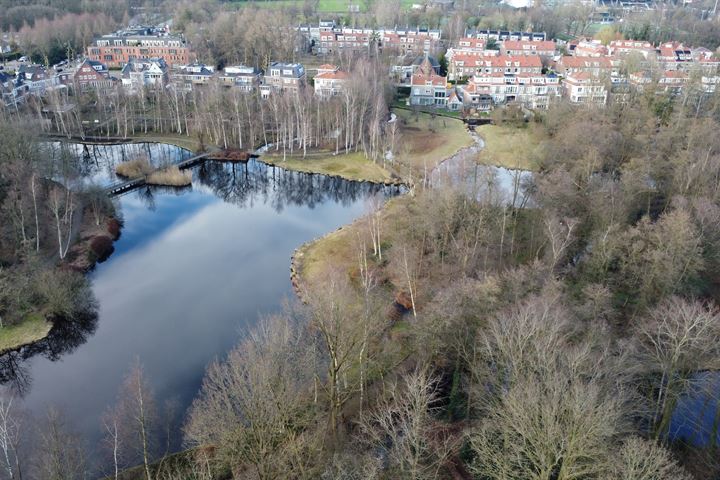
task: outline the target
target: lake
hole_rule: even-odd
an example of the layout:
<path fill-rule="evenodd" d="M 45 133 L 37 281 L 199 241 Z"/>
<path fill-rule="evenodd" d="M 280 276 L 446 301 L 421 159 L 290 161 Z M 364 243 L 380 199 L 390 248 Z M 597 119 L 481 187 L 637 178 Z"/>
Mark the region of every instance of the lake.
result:
<path fill-rule="evenodd" d="M 62 408 L 70 424 L 93 446 L 101 436 L 101 414 L 116 401 L 117 390 L 135 358 L 140 359 L 160 405 L 172 403 L 176 412 L 173 421 L 177 428 L 198 389 L 208 362 L 224 355 L 261 316 L 280 310 L 286 300 L 294 300 L 290 279 L 290 258 L 296 247 L 361 217 L 371 196 L 398 194 L 399 189 L 286 171 L 251 160 L 246 166 L 208 162 L 193 169 L 193 187 L 179 191 L 146 187 L 116 199 L 125 224 L 120 238 L 115 245 L 115 253 L 89 275 L 99 307 L 98 318 L 70 329 L 58 329 L 46 342 L 0 358 L 0 369 L 5 382 L 23 394 L 22 404 L 38 416 L 51 404 Z M 114 164 L 142 152 L 156 164 L 190 156 L 187 151 L 172 146 L 149 144 L 93 147 L 69 146 L 83 180 L 104 183 L 114 182 Z M 173 447 L 179 448 L 179 434 Z M 58 152 L 60 145 L 50 145 Z"/>

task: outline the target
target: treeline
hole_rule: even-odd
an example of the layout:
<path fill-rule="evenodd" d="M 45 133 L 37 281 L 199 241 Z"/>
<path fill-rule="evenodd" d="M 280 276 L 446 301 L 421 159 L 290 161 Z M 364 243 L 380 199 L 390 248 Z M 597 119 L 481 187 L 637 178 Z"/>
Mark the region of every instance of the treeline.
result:
<path fill-rule="evenodd" d="M 111 17 L 116 21 L 122 21 L 128 14 L 130 7 L 139 6 L 143 3 L 131 0 L 22 0 L 18 1 L 10 0 L 2 0 L 0 4 L 1 11 L 0 16 L 0 31 L 18 31 L 24 27 L 33 28 L 38 20 L 53 20 L 68 15 L 79 15 L 84 13 L 95 14 L 103 14 Z"/>
<path fill-rule="evenodd" d="M 350 67 L 352 79 L 346 83 L 343 93 L 327 100 L 317 97 L 311 85 L 294 92 L 272 92 L 268 99 L 261 99 L 258 90 L 249 93 L 215 84 L 193 88 L 190 92 L 181 87 L 147 88 L 137 93 L 129 93 L 121 86 L 108 93 L 69 99 L 66 93 L 52 92 L 43 99 L 34 98 L 27 107 L 20 110 L 5 109 L 6 118 L 21 118 L 30 113 L 42 117 L 44 107 L 81 100 L 82 106 L 67 112 L 49 114 L 52 130 L 69 136 L 102 135 L 113 137 L 128 137 L 138 134 L 172 134 L 194 137 L 203 145 L 208 144 L 252 150 L 262 145 L 271 144 L 273 149 L 284 154 L 304 154 L 310 149 L 318 148 L 331 149 L 337 152 L 361 151 L 370 158 L 379 159 L 384 155 L 388 140 L 389 101 L 391 97 L 387 76 L 381 63 L 360 59 Z"/>

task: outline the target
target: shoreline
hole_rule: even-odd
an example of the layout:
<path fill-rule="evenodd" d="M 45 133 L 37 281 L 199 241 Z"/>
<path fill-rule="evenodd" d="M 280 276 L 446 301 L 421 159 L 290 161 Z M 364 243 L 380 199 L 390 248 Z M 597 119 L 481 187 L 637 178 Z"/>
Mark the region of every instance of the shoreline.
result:
<path fill-rule="evenodd" d="M 305 287 L 308 281 L 305 270 L 306 266 L 303 262 L 311 249 L 321 247 L 323 243 L 354 229 L 366 217 L 363 215 L 344 225 L 322 236 L 304 243 L 295 249 L 290 260 L 290 279 L 293 290 L 302 303 L 307 303 L 304 297 Z M 461 147 L 438 162 L 430 172 L 428 176 L 442 167 L 445 163 L 468 153 L 479 153 L 484 147 L 483 140 L 468 128 L 468 134 L 473 141 L 468 145 Z M 387 215 L 390 207 L 412 196 L 412 188 L 406 183 L 409 192 L 389 199 L 383 204 L 380 210 L 380 215 Z M 323 264 L 338 263 L 325 256 Z"/>
<path fill-rule="evenodd" d="M 111 256 L 114 250 L 113 245 L 119 237 L 122 224 L 114 215 L 109 217 L 100 225 L 85 224 L 87 211 L 83 210 L 81 214 L 81 224 L 79 230 L 73 234 L 78 238 L 68 251 L 68 258 L 53 264 L 52 269 L 60 269 L 65 268 L 81 273 L 87 280 L 87 274 L 93 270 L 97 264 Z M 30 313 L 19 323 L 7 326 L 0 330 L 0 356 L 19 351 L 32 346 L 46 339 L 55 327 L 55 323 L 41 310 Z M 94 252 L 92 244 L 95 239 L 105 236 L 111 240 L 110 246 L 105 255 L 99 256 Z M 14 333 L 18 335 L 17 331 L 23 340 L 14 343 L 6 338 Z M 114 234 L 112 225 L 117 225 L 118 231 Z"/>

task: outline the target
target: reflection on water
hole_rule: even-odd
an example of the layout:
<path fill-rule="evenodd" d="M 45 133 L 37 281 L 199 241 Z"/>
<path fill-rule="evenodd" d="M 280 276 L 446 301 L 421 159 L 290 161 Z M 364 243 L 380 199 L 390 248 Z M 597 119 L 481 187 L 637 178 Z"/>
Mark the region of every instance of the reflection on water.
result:
<path fill-rule="evenodd" d="M 473 133 L 472 135 L 476 143 L 469 147 L 463 149 L 440 164 L 429 176 L 428 183 L 434 187 L 439 187 L 444 185 L 459 186 L 464 186 L 478 198 L 494 203 L 506 203 L 516 207 L 529 207 L 529 196 L 533 176 L 532 172 L 525 170 L 516 170 L 488 165 L 477 164 L 477 157 L 484 145 L 483 139 Z"/>
<path fill-rule="evenodd" d="M 154 388 L 159 405 L 175 400 L 184 410 L 197 392 L 206 365 L 214 358 L 224 355 L 259 315 L 275 312 L 293 295 L 289 277 L 289 258 L 298 246 L 352 221 L 363 213 L 370 196 L 397 194 L 398 189 L 284 171 L 252 160 L 246 165 L 208 162 L 193 169 L 193 187 L 180 192 L 146 187 L 117 199 L 126 223 L 114 254 L 90 275 L 99 307 L 98 318 L 70 329 L 57 328 L 48 340 L 37 345 L 0 358 L 0 379 L 24 394 L 23 406 L 38 414 L 50 404 L 61 407 L 74 427 L 93 445 L 100 439 L 100 416 L 106 407 L 115 402 L 118 388 L 134 357 L 139 357 Z M 87 155 L 77 161 L 83 165 L 89 161 L 99 168 L 85 170 L 98 178 L 118 159 L 129 154 L 109 147 L 100 147 L 106 152 L 88 160 Z M 186 154 L 167 146 L 173 156 Z"/>
<path fill-rule="evenodd" d="M 171 145 L 156 143 L 142 143 L 115 145 L 88 145 L 63 142 L 47 142 L 43 144 L 45 150 L 44 154 L 58 161 L 53 162 L 63 167 L 65 175 L 88 184 L 96 184 L 107 185 L 119 180 L 115 173 L 115 167 L 120 163 L 143 156 L 147 158 L 152 165 L 158 166 L 170 163 L 176 163 L 193 155 L 190 151 Z M 61 172 L 54 172 L 55 176 Z"/>
<path fill-rule="evenodd" d="M 720 406 L 718 392 L 720 392 L 720 372 L 704 372 L 698 374 L 691 382 L 690 393 L 680 399 L 671 420 L 668 435 L 674 441 L 683 441 L 700 446 L 706 446 L 712 443 L 720 444 Z"/>

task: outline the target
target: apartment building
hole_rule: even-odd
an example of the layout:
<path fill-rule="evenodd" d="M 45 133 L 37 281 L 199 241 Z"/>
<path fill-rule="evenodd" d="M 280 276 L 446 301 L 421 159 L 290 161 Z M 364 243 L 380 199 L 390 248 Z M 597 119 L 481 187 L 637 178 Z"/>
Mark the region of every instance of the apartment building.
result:
<path fill-rule="evenodd" d="M 87 57 L 91 60 L 104 63 L 110 68 L 121 68 L 132 61 L 160 58 L 168 65 L 185 65 L 191 61 L 191 52 L 184 39 L 178 36 L 170 35 L 164 30 L 157 29 L 153 27 L 141 27 L 131 27 L 108 35 L 104 35 L 94 40 L 91 45 L 87 47 Z"/>

